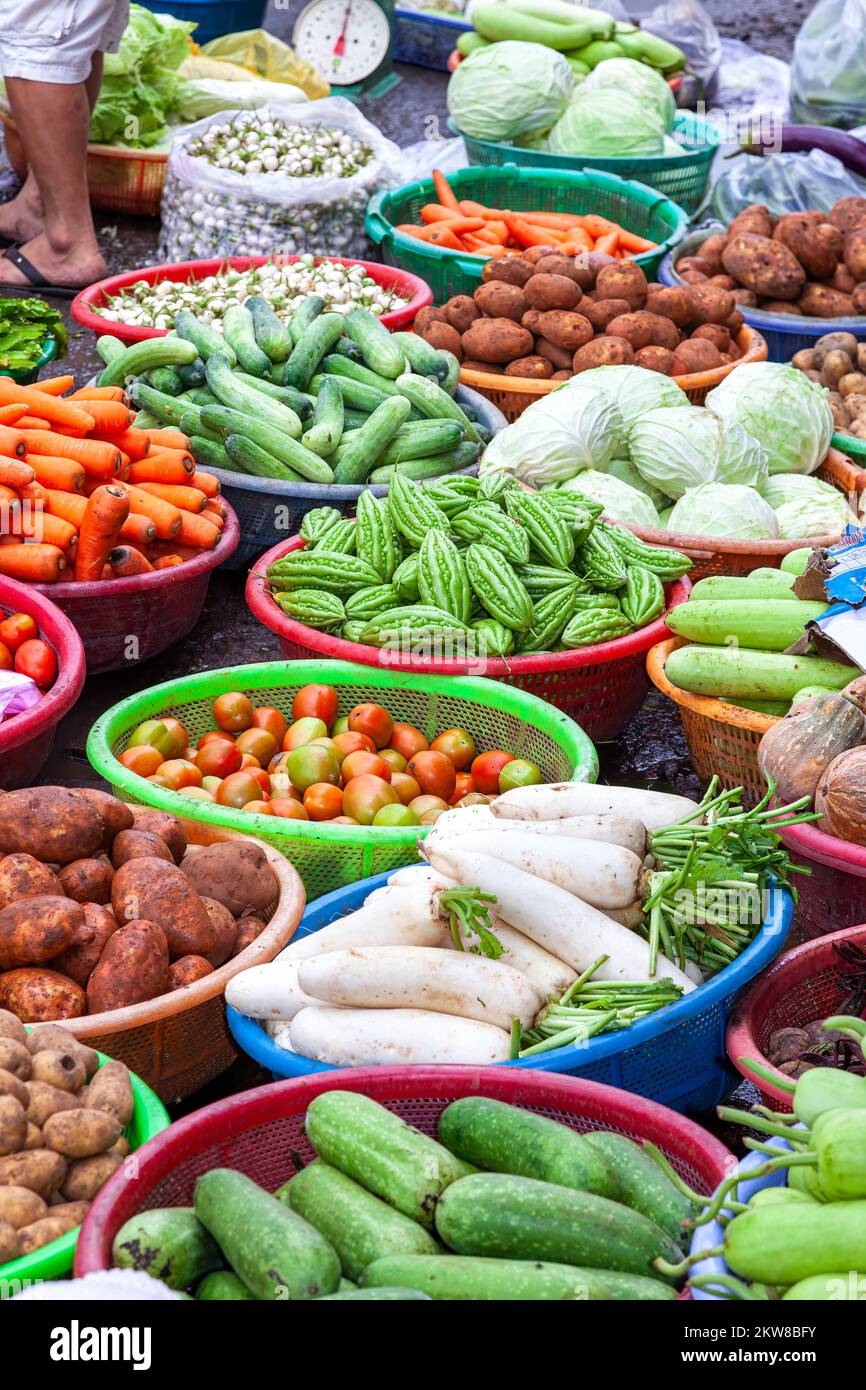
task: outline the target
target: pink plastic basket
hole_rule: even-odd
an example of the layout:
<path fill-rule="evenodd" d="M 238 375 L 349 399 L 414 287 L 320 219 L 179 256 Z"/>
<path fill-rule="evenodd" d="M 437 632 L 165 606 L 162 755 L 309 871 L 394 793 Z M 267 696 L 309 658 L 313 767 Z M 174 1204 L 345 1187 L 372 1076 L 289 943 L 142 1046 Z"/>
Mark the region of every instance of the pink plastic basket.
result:
<path fill-rule="evenodd" d="M 482 662 L 412 657 L 398 660 L 394 653 L 385 654 L 376 648 L 348 642 L 289 619 L 270 597 L 266 589 L 266 572 L 269 566 L 305 544 L 300 536 L 294 536 L 264 554 L 252 569 L 246 585 L 246 600 L 253 614 L 277 635 L 283 655 L 290 660 L 324 656 L 363 665 L 432 674 L 482 675 L 508 683 L 537 696 L 565 712 L 578 723 L 595 743 L 613 739 L 622 731 L 641 707 L 648 687 L 644 656 L 651 646 L 669 634 L 663 618 L 628 636 L 574 651 L 512 657 L 507 659 L 489 658 Z M 668 587 L 668 610 L 685 600 L 691 587 L 685 578 Z"/>
<path fill-rule="evenodd" d="M 786 828 L 779 832 L 795 863 L 805 865 L 811 874 L 796 875 L 799 903 L 797 918 L 798 931 L 808 937 L 822 936 L 866 921 L 866 847 L 856 845 L 829 835 L 811 824 Z"/>
<path fill-rule="evenodd" d="M 469 1095 L 484 1095 L 546 1115 L 582 1132 L 600 1128 L 615 1130 L 637 1140 L 650 1140 L 660 1147 L 684 1178 L 704 1193 L 710 1193 L 731 1169 L 735 1159 L 723 1145 L 693 1122 L 656 1103 L 598 1083 L 532 1071 L 512 1072 L 504 1068 L 411 1066 L 356 1069 L 286 1081 L 248 1091 L 206 1107 L 181 1120 L 136 1152 L 135 1172 L 122 1168 L 102 1189 L 90 1208 L 77 1245 L 75 1271 L 78 1276 L 110 1268 L 112 1241 L 123 1223 L 136 1213 L 162 1206 L 190 1205 L 197 1178 L 216 1167 L 232 1167 L 273 1192 L 315 1156 L 304 1131 L 305 1109 L 318 1094 L 335 1089 L 358 1091 L 382 1103 L 424 1133 L 436 1135 L 440 1113 L 452 1100 Z"/>
<path fill-rule="evenodd" d="M 35 708 L 0 723 L 0 790 L 6 791 L 25 786 L 33 781 L 48 758 L 54 743 L 57 724 L 75 703 L 83 687 L 86 673 L 84 649 L 80 637 L 73 624 L 54 603 L 37 591 L 37 586 L 23 584 L 9 578 L 0 578 L 0 618 L 19 612 L 31 615 L 38 624 L 40 636 L 52 646 L 57 657 L 58 673 L 55 683 Z"/>
<path fill-rule="evenodd" d="M 205 551 L 178 566 L 131 577 L 102 581 L 30 586 L 50 599 L 66 614 L 82 638 L 88 673 L 94 674 L 128 667 L 157 654 L 187 635 L 199 619 L 213 570 L 234 553 L 241 535 L 236 514 L 226 503 L 228 514 L 220 538 L 213 550 Z"/>
<path fill-rule="evenodd" d="M 241 257 L 200 260 L 150 267 L 103 279 L 83 290 L 72 300 L 71 313 L 77 322 L 99 334 L 112 334 L 128 345 L 143 340 L 164 336 L 168 330 L 125 325 L 93 312 L 93 307 L 103 304 L 112 296 L 142 280 L 149 282 L 200 280 L 228 268 L 243 271 L 266 264 L 273 259 L 278 264 L 289 264 L 299 260 L 297 256 L 279 257 Z M 432 304 L 432 291 L 423 279 L 398 267 L 340 258 L 320 258 L 334 261 L 345 266 L 361 265 L 375 282 L 392 290 L 410 301 L 405 307 L 382 315 L 381 321 L 391 332 L 408 328 L 420 309 Z"/>
<path fill-rule="evenodd" d="M 845 997 L 843 978 L 850 970 L 833 950 L 834 944 L 848 942 L 866 948 L 866 924 L 831 933 L 800 945 L 782 955 L 742 996 L 731 1015 L 727 1030 L 726 1046 L 731 1062 L 742 1074 L 758 1086 L 773 1108 L 790 1110 L 790 1097 L 787 1091 L 766 1081 L 758 1081 L 739 1061 L 745 1057 L 761 1061 L 782 1079 L 785 1075 L 775 1069 L 765 1055 L 770 1036 L 779 1028 L 798 1027 L 837 1013 Z"/>

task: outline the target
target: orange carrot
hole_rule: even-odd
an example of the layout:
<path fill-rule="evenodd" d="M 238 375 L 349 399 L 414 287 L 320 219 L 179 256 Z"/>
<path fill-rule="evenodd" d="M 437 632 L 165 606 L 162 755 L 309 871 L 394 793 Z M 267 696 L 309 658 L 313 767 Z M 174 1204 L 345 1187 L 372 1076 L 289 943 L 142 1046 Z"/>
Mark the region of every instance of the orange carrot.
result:
<path fill-rule="evenodd" d="M 619 227 L 619 245 L 627 251 L 634 253 L 638 253 L 655 249 L 657 243 L 621 227 Z"/>
<path fill-rule="evenodd" d="M 512 236 L 518 245 L 526 249 L 536 246 L 557 245 L 558 239 L 557 234 L 543 227 L 535 227 L 524 219 L 506 212 L 504 219 Z"/>
<path fill-rule="evenodd" d="M 44 378 L 33 384 L 36 390 L 55 396 L 61 396 L 70 389 L 74 383 L 74 378 L 71 373 L 51 378 Z"/>
<path fill-rule="evenodd" d="M 458 200 L 443 172 L 439 170 L 433 170 L 432 176 L 438 202 L 447 208 L 451 208 L 454 212 L 459 212 L 459 205 Z"/>
<path fill-rule="evenodd" d="M 228 506 L 222 499 L 217 497 L 217 498 L 208 499 L 205 509 L 205 514 L 213 513 L 219 516 L 225 521 L 228 517 Z M 189 510 L 195 510 L 193 507 Z"/>
<path fill-rule="evenodd" d="M 29 463 L 16 459 L 5 457 L 0 457 L 0 483 L 11 488 L 17 488 L 33 481 L 36 475 L 34 469 Z"/>
<path fill-rule="evenodd" d="M 0 425 L 0 454 L 10 458 L 21 458 L 26 451 L 27 447 L 23 432 L 19 430 L 11 428 L 6 425 Z"/>
<path fill-rule="evenodd" d="M 208 503 L 203 493 L 191 486 L 175 485 L 149 481 L 138 482 L 134 477 L 130 480 L 138 483 L 142 490 L 175 506 L 197 513 L 204 511 Z"/>
<path fill-rule="evenodd" d="M 183 509 L 180 513 L 182 520 L 177 536 L 178 542 L 203 549 L 212 549 L 219 538 L 219 530 L 208 520 L 200 515 L 196 515 Z"/>
<path fill-rule="evenodd" d="M 44 503 L 50 513 L 72 524 L 76 529 L 80 529 L 83 522 L 87 507 L 87 499 L 80 494 L 61 491 L 53 488 L 44 488 L 38 483 L 30 486 L 40 489 L 44 496 Z M 23 491 L 29 494 L 30 488 Z"/>
<path fill-rule="evenodd" d="M 211 524 L 215 526 L 217 530 L 221 532 L 224 528 L 225 524 L 224 518 L 217 513 L 212 512 L 207 508 L 199 514 Z"/>
<path fill-rule="evenodd" d="M 21 499 L 20 492 L 8 486 L 0 484 L 0 504 L 8 506 L 14 506 L 19 507 Z M 28 488 L 36 486 L 34 483 L 27 485 Z M 20 489 L 21 493 L 26 489 Z M 26 500 L 38 500 L 29 498 Z"/>
<path fill-rule="evenodd" d="M 177 449 L 188 451 L 189 445 L 189 438 L 181 430 L 171 427 L 163 427 L 134 432 L 143 434 L 149 439 L 154 452 L 169 449 Z"/>
<path fill-rule="evenodd" d="M 106 431 L 95 430 L 89 438 L 114 445 L 129 458 L 132 462 L 136 462 L 147 456 L 150 451 L 151 444 L 149 435 L 144 431 L 129 428 L 122 432 L 111 436 Z"/>
<path fill-rule="evenodd" d="M 619 231 L 618 229 L 597 238 L 594 249 L 596 253 L 601 254 L 613 255 L 618 246 L 619 238 Z"/>
<path fill-rule="evenodd" d="M 93 385 L 83 387 L 71 394 L 67 399 L 71 401 L 113 401 L 127 404 L 127 398 L 125 391 L 119 386 L 109 386 L 101 387 Z M 88 409 L 85 404 L 84 409 Z"/>
<path fill-rule="evenodd" d="M 139 547 L 147 545 L 156 539 L 156 526 L 150 518 L 138 512 L 130 511 L 128 516 L 119 534 L 121 540 Z"/>
<path fill-rule="evenodd" d="M 27 412 L 27 406 L 23 404 L 15 404 L 0 407 L 0 424 L 7 426 L 15 425 Z"/>
<path fill-rule="evenodd" d="M 121 545 L 113 548 L 108 555 L 108 564 L 115 577 L 126 577 L 152 571 L 153 567 L 141 552 L 131 545 Z"/>
<path fill-rule="evenodd" d="M 87 405 L 87 413 L 93 417 L 95 426 L 90 433 L 113 436 L 123 433 L 131 428 L 133 417 L 129 409 L 120 402 L 110 401 L 89 401 Z"/>
<path fill-rule="evenodd" d="M 26 462 L 32 467 L 36 481 L 48 488 L 73 493 L 83 493 L 87 476 L 83 467 L 76 461 L 70 458 L 32 453 L 26 456 Z"/>
<path fill-rule="evenodd" d="M 75 562 L 74 576 L 76 581 L 87 582 L 100 578 L 109 553 L 116 543 L 121 528 L 129 513 L 130 502 L 123 485 L 111 484 L 97 489 L 88 501 L 86 514 L 79 533 L 79 544 Z"/>
<path fill-rule="evenodd" d="M 455 218 L 455 209 L 438 203 L 430 203 L 425 205 L 419 210 L 422 221 L 428 224 L 444 220 L 449 220 Z M 467 214 L 463 206 L 459 205 L 457 210 L 458 216 L 461 212 L 465 215 L 479 216 L 477 213 Z"/>
<path fill-rule="evenodd" d="M 181 529 L 181 513 L 179 509 L 131 484 L 124 483 L 123 486 L 130 500 L 131 510 L 150 518 L 155 523 L 157 538 L 162 539 L 170 539 L 178 535 Z"/>
<path fill-rule="evenodd" d="M 183 564 L 183 560 L 179 555 L 175 554 L 166 555 L 154 560 L 152 567 L 155 571 L 175 567 Z"/>
<path fill-rule="evenodd" d="M 23 509 L 9 534 L 11 534 L 54 545 L 64 552 L 74 545 L 78 536 L 77 528 L 70 523 L 46 511 L 38 505 Z"/>
<path fill-rule="evenodd" d="M 216 497 L 221 492 L 221 485 L 218 479 L 207 473 L 196 469 L 190 481 L 193 486 L 203 493 L 208 499 Z"/>
<path fill-rule="evenodd" d="M 129 481 L 138 484 L 147 482 L 152 483 L 188 485 L 195 470 L 195 465 L 192 456 L 178 451 L 161 451 L 149 454 L 147 458 L 133 463 L 130 468 Z"/>
<path fill-rule="evenodd" d="M 42 583 L 51 583 L 59 580 L 66 566 L 63 552 L 55 546 L 49 544 L 24 541 L 0 547 L 0 574 L 23 581 Z"/>
<path fill-rule="evenodd" d="M 478 202 L 471 200 L 460 200 L 458 206 L 461 213 L 467 216 L 476 217 L 480 217 L 483 219 L 497 219 L 501 217 L 501 211 L 497 209 L 492 209 Z"/>
<path fill-rule="evenodd" d="M 91 439 L 83 439 L 61 436 L 54 432 L 28 430 L 23 432 L 26 449 L 42 455 L 76 459 L 90 476 L 109 479 L 119 473 L 123 464 L 123 454 L 115 445 Z"/>
<path fill-rule="evenodd" d="M 543 226 L 564 231 L 570 231 L 576 228 L 590 229 L 586 226 L 586 216 L 565 213 L 526 211 L 522 215 L 525 220 L 536 226 Z"/>
<path fill-rule="evenodd" d="M 22 430 L 37 430 L 50 431 L 52 428 L 51 422 L 47 420 L 31 414 L 25 414 L 20 417 L 16 426 Z M 81 434 L 73 431 L 74 437 L 82 437 Z"/>
<path fill-rule="evenodd" d="M 450 228 L 450 224 L 444 223 L 439 223 L 430 229 L 430 234 L 426 239 L 431 243 L 447 249 L 460 251 L 465 249 L 455 234 Z"/>
<path fill-rule="evenodd" d="M 54 424 L 76 429 L 86 433 L 93 428 L 93 418 L 78 405 L 64 400 L 55 398 L 33 387 L 20 386 L 13 383 L 7 378 L 0 376 L 0 405 L 24 403 L 36 415 L 49 420 Z"/>

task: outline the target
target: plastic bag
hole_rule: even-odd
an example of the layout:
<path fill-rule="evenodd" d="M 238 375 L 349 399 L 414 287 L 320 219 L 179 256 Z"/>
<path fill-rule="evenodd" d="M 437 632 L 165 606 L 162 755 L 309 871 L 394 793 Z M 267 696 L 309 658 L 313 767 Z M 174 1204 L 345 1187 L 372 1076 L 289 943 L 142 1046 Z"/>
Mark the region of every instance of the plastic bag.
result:
<path fill-rule="evenodd" d="M 202 47 L 202 53 L 208 56 L 237 63 L 254 73 L 271 81 L 289 83 L 300 88 L 310 100 L 317 100 L 330 95 L 330 86 L 311 65 L 299 58 L 292 48 L 274 35 L 262 28 L 228 34 L 212 40 Z"/>
<path fill-rule="evenodd" d="M 3 670 L 0 674 L 0 724 L 6 718 L 10 718 L 31 709 L 41 701 L 42 694 L 31 677 L 11 671 Z"/>
<path fill-rule="evenodd" d="M 866 120 L 866 0 L 820 0 L 801 26 L 795 41 L 792 68 L 792 111 L 796 121 L 849 128 Z"/>
<path fill-rule="evenodd" d="M 307 97 L 300 88 L 255 77 L 238 68 L 243 80 L 228 80 L 213 78 L 186 79 L 174 115 L 177 122 L 187 124 L 227 110 L 254 109 L 278 102 L 304 103 Z"/>
<path fill-rule="evenodd" d="M 721 39 L 721 64 L 713 87 L 712 102 L 714 109 L 707 113 L 711 121 L 716 113 L 723 112 L 734 118 L 737 134 L 744 133 L 749 126 L 758 126 L 761 133 L 771 137 L 775 126 L 788 120 L 790 100 L 790 67 L 781 60 L 755 50 L 748 45 L 735 40 Z M 723 140 L 729 136 L 730 121 L 720 123 L 725 127 L 721 132 Z"/>
<path fill-rule="evenodd" d="M 464 169 L 470 164 L 463 137 L 433 140 L 425 139 L 401 149 L 400 166 L 402 173 L 401 184 L 430 179 L 435 169 L 449 174 Z"/>
<path fill-rule="evenodd" d="M 817 209 L 827 213 L 839 199 L 850 196 L 866 196 L 866 181 L 857 178 L 836 158 L 816 149 L 808 153 L 780 153 L 761 157 L 742 155 L 730 161 L 713 189 L 712 207 L 726 226 L 743 208 L 752 203 L 765 204 L 773 215 Z"/>
<path fill-rule="evenodd" d="M 400 151 L 345 98 L 332 98 L 300 105 L 270 105 L 253 113 L 223 112 L 182 129 L 175 138 L 168 161 L 162 204 L 162 226 L 159 247 L 160 259 L 170 262 L 235 255 L 312 254 L 362 258 L 367 249 L 364 225 L 366 206 L 374 190 L 400 181 Z M 219 167 L 203 157 L 192 157 L 187 151 L 214 125 L 227 126 L 238 115 L 249 116 L 260 124 L 276 118 L 309 128 L 313 137 L 317 127 L 339 129 L 372 149 L 370 161 L 348 177 L 320 176 L 294 177 L 280 172 L 242 173 Z"/>
<path fill-rule="evenodd" d="M 687 69 L 701 80 L 706 89 L 710 86 L 719 68 L 722 58 L 721 42 L 713 21 L 699 0 L 666 0 L 642 19 L 640 27 L 673 43 L 685 53 Z"/>

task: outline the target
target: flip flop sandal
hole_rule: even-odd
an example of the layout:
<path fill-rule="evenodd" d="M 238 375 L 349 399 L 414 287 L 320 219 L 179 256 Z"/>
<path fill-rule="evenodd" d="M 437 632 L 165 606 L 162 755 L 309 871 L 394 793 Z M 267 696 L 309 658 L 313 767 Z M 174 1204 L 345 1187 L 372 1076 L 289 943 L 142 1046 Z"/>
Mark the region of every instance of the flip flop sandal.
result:
<path fill-rule="evenodd" d="M 13 239 L 1 234 L 0 235 L 0 251 L 11 247 L 15 247 L 20 244 Z"/>
<path fill-rule="evenodd" d="M 72 287 L 52 284 L 24 255 L 16 244 L 11 244 L 2 254 L 2 258 L 14 265 L 26 278 L 29 284 L 22 285 L 0 282 L 0 295 L 15 294 L 31 294 L 34 288 L 47 295 L 71 299 L 75 297 L 84 286 Z"/>

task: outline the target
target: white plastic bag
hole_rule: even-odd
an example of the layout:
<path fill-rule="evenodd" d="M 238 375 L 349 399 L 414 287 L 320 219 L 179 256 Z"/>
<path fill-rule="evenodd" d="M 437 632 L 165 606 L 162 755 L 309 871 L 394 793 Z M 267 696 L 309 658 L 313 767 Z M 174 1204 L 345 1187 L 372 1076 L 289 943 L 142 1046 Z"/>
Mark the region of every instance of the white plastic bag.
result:
<path fill-rule="evenodd" d="M 797 121 L 848 128 L 862 122 L 866 116 L 866 0 L 820 0 L 802 25 L 795 41 L 792 69 L 792 111 Z"/>
<path fill-rule="evenodd" d="M 712 19 L 699 0 L 665 0 L 650 13 L 641 17 L 641 28 L 676 45 L 686 55 L 686 68 L 701 80 L 705 88 L 711 84 L 721 63 L 722 55 L 720 38 Z"/>
<path fill-rule="evenodd" d="M 340 130 L 371 147 L 372 157 L 351 177 L 293 177 L 281 172 L 248 174 L 219 167 L 203 157 L 192 157 L 187 151 L 214 125 L 228 125 L 239 112 L 226 110 L 177 132 L 169 157 L 162 203 L 161 259 L 171 262 L 224 256 L 310 253 L 362 258 L 367 248 L 363 221 L 369 198 L 377 188 L 398 182 L 400 151 L 345 98 L 330 98 L 296 105 L 271 104 L 252 113 L 262 123 L 274 118 L 309 128 L 313 140 L 317 126 Z"/>

